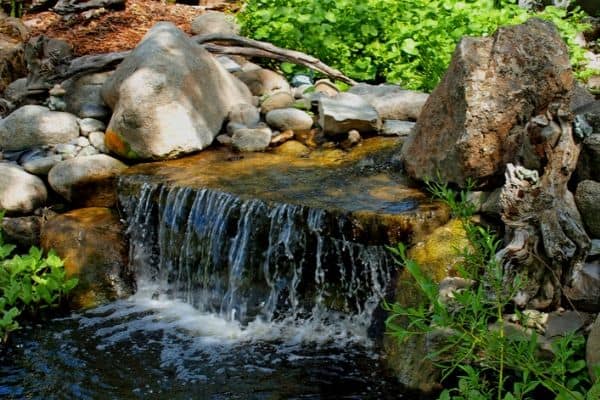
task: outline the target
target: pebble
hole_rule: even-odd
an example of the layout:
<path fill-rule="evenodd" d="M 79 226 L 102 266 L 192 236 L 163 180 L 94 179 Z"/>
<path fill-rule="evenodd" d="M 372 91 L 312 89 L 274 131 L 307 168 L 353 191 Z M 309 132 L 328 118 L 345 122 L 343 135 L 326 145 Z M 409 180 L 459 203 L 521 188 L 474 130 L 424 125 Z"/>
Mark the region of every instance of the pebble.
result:
<path fill-rule="evenodd" d="M 78 157 L 88 156 L 95 155 L 99 153 L 98 149 L 91 145 L 89 145 L 87 146 L 82 148 L 77 154 Z"/>
<path fill-rule="evenodd" d="M 100 131 L 104 132 L 107 126 L 101 121 L 96 119 L 90 118 L 84 118 L 79 120 L 80 133 L 84 136 L 88 136 L 91 132 Z"/>
<path fill-rule="evenodd" d="M 107 153 L 109 152 L 104 142 L 105 136 L 104 132 L 98 131 L 94 131 L 96 132 L 91 132 L 89 135 L 89 141 L 99 152 L 103 153 Z"/>
<path fill-rule="evenodd" d="M 35 175 L 47 175 L 51 168 L 56 164 L 61 161 L 62 161 L 62 157 L 59 155 L 51 155 L 51 156 L 32 159 L 27 161 L 22 164 L 22 167 L 28 172 Z"/>

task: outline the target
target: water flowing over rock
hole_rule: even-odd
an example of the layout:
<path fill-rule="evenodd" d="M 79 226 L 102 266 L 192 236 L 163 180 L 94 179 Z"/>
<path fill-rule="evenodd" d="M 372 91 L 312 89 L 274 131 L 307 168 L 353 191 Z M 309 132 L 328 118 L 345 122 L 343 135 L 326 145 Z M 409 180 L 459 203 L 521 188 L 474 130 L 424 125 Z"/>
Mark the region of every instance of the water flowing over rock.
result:
<path fill-rule="evenodd" d="M 421 180 L 427 177 L 435 177 L 464 186 L 467 178 L 472 178 L 483 184 L 502 176 L 507 162 L 528 162 L 537 155 L 535 146 L 525 134 L 525 123 L 548 108 L 553 102 L 568 107 L 573 81 L 567 48 L 551 23 L 533 19 L 521 25 L 500 28 L 492 38 L 463 38 L 457 46 L 450 66 L 440 85 L 435 89 L 424 106 L 414 131 L 402 148 L 406 171 L 413 177 Z"/>
<path fill-rule="evenodd" d="M 29 105 L 20 108 L 9 115 L 7 118 L 0 120 L 0 148 L 7 150 L 20 150 L 43 145 L 65 143 L 79 136 L 79 128 L 76 117 L 70 113 L 51 111 L 45 107 L 33 105 Z"/>
<path fill-rule="evenodd" d="M 219 161 L 228 156 L 226 151 L 210 151 L 191 158 L 130 168 L 119 180 L 119 201 L 127 218 L 128 230 L 133 246 L 130 258 L 139 274 L 167 283 L 170 293 L 202 309 L 244 322 L 260 317 L 268 321 L 279 318 L 318 317 L 327 309 L 349 314 L 347 318 L 357 318 L 356 323 L 368 326 L 375 308 L 384 297 L 392 276 L 392 261 L 384 246 L 402 237 L 406 239 L 417 231 L 431 229 L 448 219 L 447 211 L 438 205 L 419 204 L 418 197 L 427 203 L 423 195 L 406 188 L 400 189 L 392 184 L 391 177 L 373 167 L 374 171 L 360 178 L 354 176 L 363 167 L 359 160 L 335 161 L 332 168 L 323 167 L 327 156 L 291 159 L 286 156 L 249 154 L 224 166 Z M 360 193 L 352 194 L 348 179 L 358 184 Z M 338 157 L 345 152 L 333 151 L 332 156 Z M 308 191 L 310 196 L 301 197 Z"/>
<path fill-rule="evenodd" d="M 114 111 L 106 132 L 105 143 L 110 150 L 123 157 L 134 159 L 164 159 L 203 149 L 212 143 L 232 107 L 240 103 L 251 103 L 250 94 L 246 87 L 223 68 L 214 57 L 170 23 L 159 23 L 152 28 L 133 51 L 119 66 L 104 85 L 102 90 L 103 98 Z"/>

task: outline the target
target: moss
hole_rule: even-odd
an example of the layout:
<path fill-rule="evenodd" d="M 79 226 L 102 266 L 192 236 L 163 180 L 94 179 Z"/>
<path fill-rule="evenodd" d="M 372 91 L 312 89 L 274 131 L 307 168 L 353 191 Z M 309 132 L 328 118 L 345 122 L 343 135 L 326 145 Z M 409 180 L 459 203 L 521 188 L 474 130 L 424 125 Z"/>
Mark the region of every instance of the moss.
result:
<path fill-rule="evenodd" d="M 125 158 L 134 160 L 141 158 L 131 147 L 125 140 L 122 136 L 115 132 L 111 130 L 107 130 L 105 134 L 105 143 L 108 149 L 120 156 Z"/>

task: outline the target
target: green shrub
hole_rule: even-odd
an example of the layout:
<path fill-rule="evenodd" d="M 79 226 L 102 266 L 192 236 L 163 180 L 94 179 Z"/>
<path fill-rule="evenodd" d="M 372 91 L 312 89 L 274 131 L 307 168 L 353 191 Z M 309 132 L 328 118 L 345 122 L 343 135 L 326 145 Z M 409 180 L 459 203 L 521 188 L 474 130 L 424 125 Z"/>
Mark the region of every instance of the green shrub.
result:
<path fill-rule="evenodd" d="M 553 21 L 569 45 L 573 64 L 578 70 L 583 58 L 583 50 L 574 43 L 575 34 L 585 28 L 582 19 L 584 14 L 578 11 L 567 15 L 565 10 L 548 6 L 544 11 L 537 13 L 517 7 L 515 0 L 361 0 L 248 0 L 238 18 L 242 26 L 243 33 L 256 39 L 269 41 L 277 45 L 306 52 L 339 69 L 349 76 L 358 80 L 395 82 L 407 88 L 430 91 L 438 84 L 448 65 L 455 47 L 462 36 L 489 36 L 501 25 L 522 23 L 532 15 Z"/>
<path fill-rule="evenodd" d="M 456 249 L 463 255 L 464 265 L 457 270 L 464 278 L 476 280 L 472 288 L 454 292 L 452 299 L 440 298 L 438 285 L 422 273 L 418 265 L 407 257 L 406 248 L 402 244 L 390 249 L 395 256 L 398 263 L 408 269 L 429 303 L 410 308 L 394 304 L 386 306 L 390 314 L 386 324 L 390 333 L 398 340 L 402 342 L 415 335 L 424 335 L 435 332 L 445 332 L 444 346 L 427 356 L 441 368 L 443 381 L 447 387 L 440 395 L 440 399 L 447 400 L 478 399 L 485 400 L 494 398 L 502 400 L 548 398 L 565 399 L 597 399 L 600 392 L 600 382 L 591 385 L 584 360 L 585 344 L 584 336 L 571 334 L 554 341 L 551 346 L 553 356 L 542 355 L 538 344 L 540 340 L 535 331 L 507 325 L 503 317 L 504 312 L 511 308 L 511 299 L 523 283 L 518 277 L 507 287 L 502 268 L 495 256 L 500 242 L 491 231 L 471 222 L 474 205 L 468 201 L 466 191 L 457 196 L 448 186 L 433 183 L 428 185 L 434 196 L 448 204 L 454 216 L 461 219 L 472 245 L 468 250 Z M 528 323 L 528 315 L 517 310 L 517 317 L 524 328 Z"/>
<path fill-rule="evenodd" d="M 14 245 L 5 243 L 0 229 L 0 344 L 6 341 L 10 332 L 19 329 L 18 317 L 25 315 L 32 317 L 36 317 L 46 309 L 58 306 L 65 297 L 78 283 L 76 278 L 70 279 L 66 278 L 62 260 L 52 251 L 44 258 L 42 251 L 36 247 L 31 247 L 27 255 L 11 255 L 15 249 Z M 0 211 L 0 223 L 4 213 Z"/>

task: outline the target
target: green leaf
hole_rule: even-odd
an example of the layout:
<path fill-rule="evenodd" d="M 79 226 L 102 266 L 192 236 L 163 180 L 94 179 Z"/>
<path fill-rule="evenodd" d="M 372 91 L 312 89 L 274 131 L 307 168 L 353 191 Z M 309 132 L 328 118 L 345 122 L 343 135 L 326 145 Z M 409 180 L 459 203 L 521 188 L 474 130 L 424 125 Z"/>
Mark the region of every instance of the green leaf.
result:
<path fill-rule="evenodd" d="M 418 44 L 411 38 L 406 38 L 402 43 L 401 48 L 403 52 L 408 54 L 411 55 L 415 55 L 415 56 L 419 54 L 417 47 Z"/>

